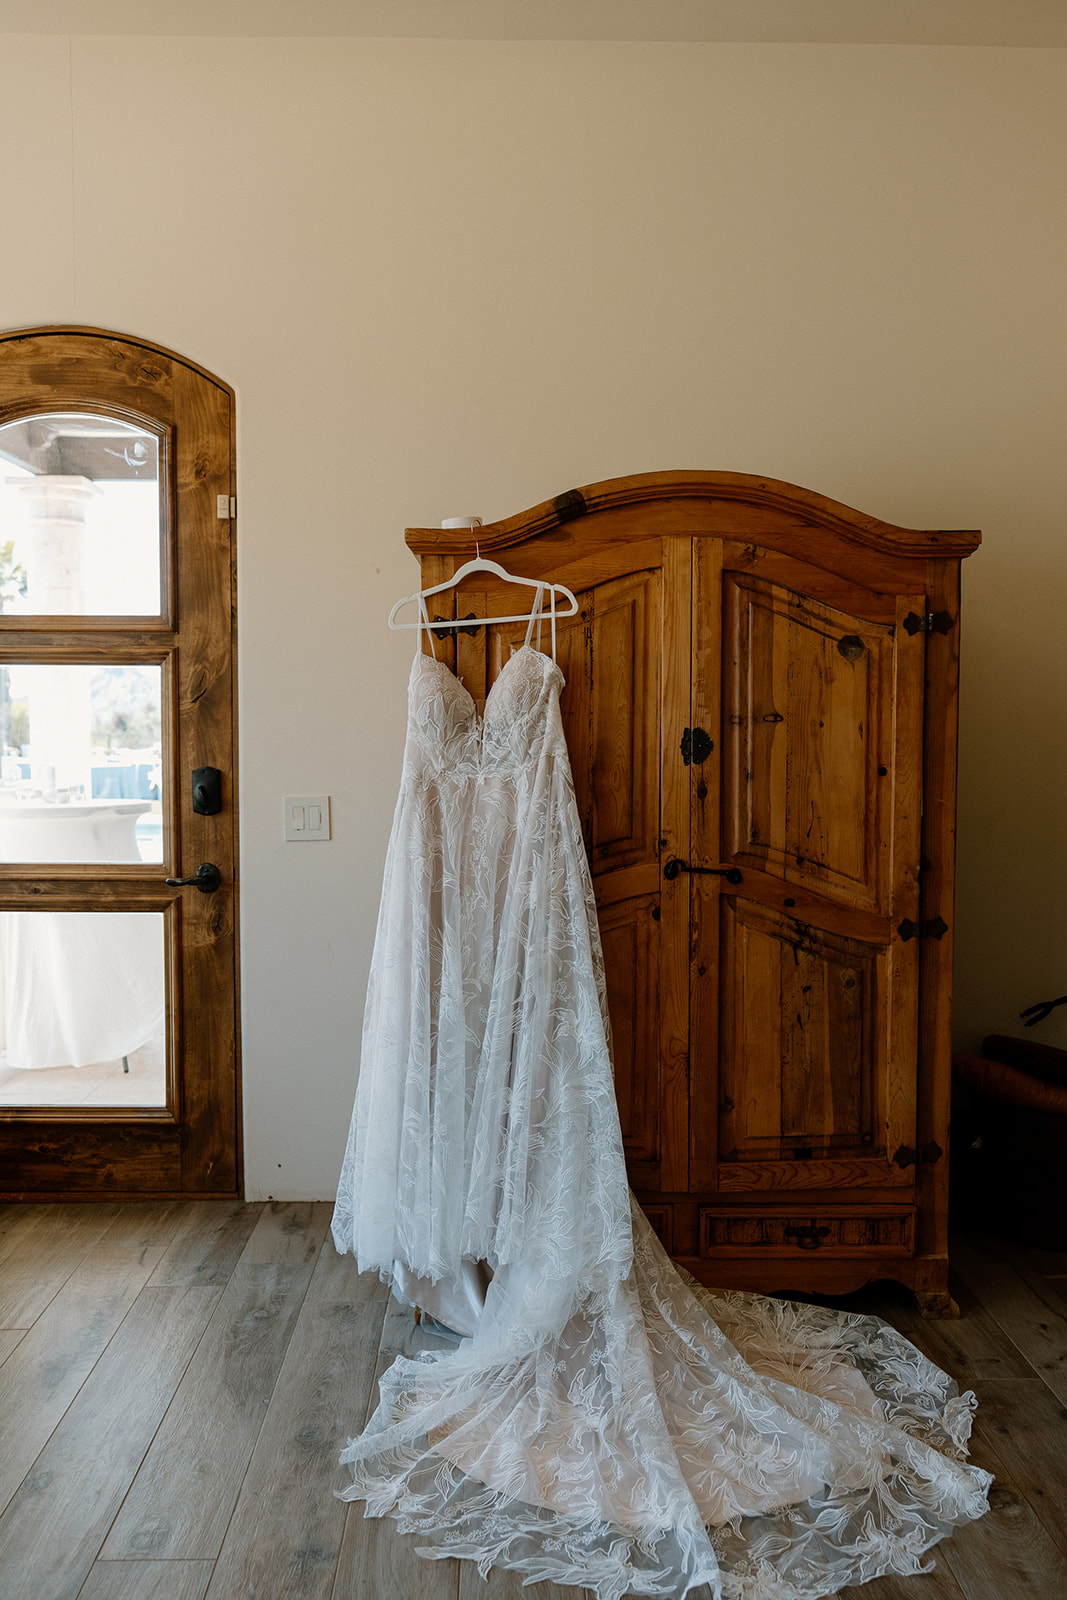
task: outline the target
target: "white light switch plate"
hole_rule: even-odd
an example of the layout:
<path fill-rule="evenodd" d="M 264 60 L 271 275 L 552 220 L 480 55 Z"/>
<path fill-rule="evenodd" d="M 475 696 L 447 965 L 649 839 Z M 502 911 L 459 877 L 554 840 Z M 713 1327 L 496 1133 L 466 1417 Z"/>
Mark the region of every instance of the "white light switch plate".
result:
<path fill-rule="evenodd" d="M 286 841 L 301 842 L 325 841 L 330 839 L 330 800 L 329 795 L 284 797 L 283 805 L 284 837 Z"/>

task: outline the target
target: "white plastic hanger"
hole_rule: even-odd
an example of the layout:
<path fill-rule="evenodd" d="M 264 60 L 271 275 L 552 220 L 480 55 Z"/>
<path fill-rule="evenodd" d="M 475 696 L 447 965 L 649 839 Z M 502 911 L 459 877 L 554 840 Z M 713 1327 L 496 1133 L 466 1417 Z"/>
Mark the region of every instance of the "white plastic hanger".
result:
<path fill-rule="evenodd" d="M 558 618 L 574 615 L 579 609 L 576 595 L 565 586 L 515 575 L 493 560 L 477 556 L 464 564 L 450 579 L 421 590 L 398 601 L 389 613 L 388 626 L 394 630 L 421 628 L 427 625 L 419 619 L 409 622 L 396 621 L 398 612 L 406 605 L 413 604 L 451 588 L 470 575 L 480 572 L 490 573 L 510 583 L 542 590 Z M 522 614 L 433 620 L 430 626 L 435 630 L 465 628 L 510 622 L 529 621 L 534 613 L 530 611 Z M 557 601 L 568 601 L 568 609 L 559 609 Z"/>

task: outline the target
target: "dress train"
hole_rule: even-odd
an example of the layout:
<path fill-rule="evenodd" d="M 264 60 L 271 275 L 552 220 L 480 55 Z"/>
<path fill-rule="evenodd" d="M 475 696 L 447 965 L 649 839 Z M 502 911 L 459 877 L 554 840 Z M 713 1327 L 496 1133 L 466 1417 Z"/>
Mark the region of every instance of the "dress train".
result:
<path fill-rule="evenodd" d="M 365 1018 L 361 1075 L 334 1220 L 334 1240 L 406 1298 L 467 1319 L 459 1347 L 397 1360 L 382 1379 L 379 1405 L 365 1432 L 342 1453 L 354 1476 L 342 1498 L 365 1501 L 367 1515 L 391 1514 L 427 1557 L 458 1557 L 589 1590 L 600 1600 L 631 1594 L 669 1597 L 707 1583 L 718 1600 L 813 1600 L 885 1573 L 921 1573 L 925 1551 L 958 1524 L 983 1514 L 990 1476 L 964 1460 L 974 1399 L 880 1320 L 738 1292 L 710 1293 L 673 1266 L 628 1190 L 612 1082 L 603 968 L 593 900 L 559 714 L 560 671 L 527 641 L 498 675 L 481 720 L 461 682 L 442 664 L 419 653 L 412 668 L 404 775 L 391 838 Z"/>

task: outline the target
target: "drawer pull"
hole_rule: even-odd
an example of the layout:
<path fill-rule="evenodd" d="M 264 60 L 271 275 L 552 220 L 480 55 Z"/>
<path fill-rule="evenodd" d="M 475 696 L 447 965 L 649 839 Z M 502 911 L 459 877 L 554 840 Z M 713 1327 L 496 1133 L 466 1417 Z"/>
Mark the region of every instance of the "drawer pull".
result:
<path fill-rule="evenodd" d="M 828 1226 L 819 1226 L 814 1222 L 804 1226 L 786 1226 L 783 1233 L 786 1239 L 794 1238 L 801 1249 L 814 1250 L 819 1249 L 823 1238 L 829 1234 L 830 1230 Z"/>

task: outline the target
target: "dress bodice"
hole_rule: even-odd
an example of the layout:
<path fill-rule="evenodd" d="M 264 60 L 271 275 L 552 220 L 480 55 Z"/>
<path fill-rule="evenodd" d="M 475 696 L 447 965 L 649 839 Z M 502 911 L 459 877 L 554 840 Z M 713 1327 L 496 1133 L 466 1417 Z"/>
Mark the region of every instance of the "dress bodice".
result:
<path fill-rule="evenodd" d="M 408 762 L 423 776 L 478 776 L 522 766 L 540 758 L 546 735 L 559 725 L 557 702 L 565 679 L 549 656 L 525 644 L 508 659 L 490 690 L 481 716 L 465 684 L 445 663 L 423 653 L 415 655 L 409 685 Z"/>

